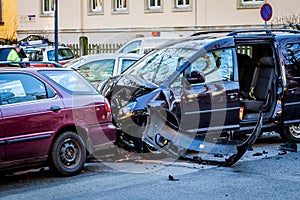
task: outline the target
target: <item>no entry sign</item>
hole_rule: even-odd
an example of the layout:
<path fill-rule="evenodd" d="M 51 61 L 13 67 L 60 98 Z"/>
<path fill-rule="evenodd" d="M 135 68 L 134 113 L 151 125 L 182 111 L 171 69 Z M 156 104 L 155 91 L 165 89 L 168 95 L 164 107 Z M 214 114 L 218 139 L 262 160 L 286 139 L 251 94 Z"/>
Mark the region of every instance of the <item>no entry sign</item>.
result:
<path fill-rule="evenodd" d="M 265 21 L 269 21 L 272 17 L 273 12 L 272 7 L 269 3 L 266 3 L 262 5 L 260 10 L 260 14 L 263 20 Z"/>

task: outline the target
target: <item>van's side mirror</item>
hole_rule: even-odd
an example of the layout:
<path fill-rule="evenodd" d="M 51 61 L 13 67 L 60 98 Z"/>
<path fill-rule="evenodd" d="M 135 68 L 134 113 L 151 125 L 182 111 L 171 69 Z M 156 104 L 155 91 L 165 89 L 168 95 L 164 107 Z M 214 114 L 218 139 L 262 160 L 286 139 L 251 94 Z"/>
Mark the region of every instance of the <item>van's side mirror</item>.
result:
<path fill-rule="evenodd" d="M 205 81 L 205 76 L 202 72 L 198 71 L 192 71 L 188 77 L 186 77 L 186 80 L 191 84 L 197 84 L 204 83 Z"/>

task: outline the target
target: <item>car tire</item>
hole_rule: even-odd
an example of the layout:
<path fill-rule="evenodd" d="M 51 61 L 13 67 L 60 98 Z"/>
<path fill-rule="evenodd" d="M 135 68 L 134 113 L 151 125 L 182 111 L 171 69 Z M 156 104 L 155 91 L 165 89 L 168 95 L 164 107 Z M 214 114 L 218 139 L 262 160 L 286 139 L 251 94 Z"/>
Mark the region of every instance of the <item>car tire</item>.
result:
<path fill-rule="evenodd" d="M 143 153 L 147 153 L 158 154 L 162 153 L 158 150 L 157 150 L 153 147 L 145 142 L 143 142 Z"/>
<path fill-rule="evenodd" d="M 300 141 L 300 124 L 296 124 L 298 125 L 291 125 L 285 126 L 281 132 L 280 133 L 281 136 L 284 141 L 290 142 L 294 142 L 299 143 Z"/>
<path fill-rule="evenodd" d="M 50 157 L 50 163 L 51 169 L 52 169 L 60 175 L 66 176 L 70 176 L 75 175 L 81 172 L 84 166 L 86 159 L 86 151 L 84 143 L 80 136 L 74 132 L 68 131 L 67 131 L 57 137 L 53 145 Z"/>

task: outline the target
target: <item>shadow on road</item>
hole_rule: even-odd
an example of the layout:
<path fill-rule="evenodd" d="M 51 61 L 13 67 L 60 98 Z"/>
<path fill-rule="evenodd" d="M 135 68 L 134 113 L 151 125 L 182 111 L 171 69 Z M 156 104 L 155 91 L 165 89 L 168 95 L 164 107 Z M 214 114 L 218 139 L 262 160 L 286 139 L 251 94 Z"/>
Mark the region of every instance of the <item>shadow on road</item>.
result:
<path fill-rule="evenodd" d="M 87 173 L 93 171 L 99 171 L 106 170 L 108 167 L 101 163 L 105 162 L 118 163 L 137 162 L 135 163 L 152 162 L 162 162 L 170 160 L 170 156 L 162 153 L 149 154 L 151 153 L 137 154 L 133 152 L 126 151 L 115 146 L 114 146 L 109 149 L 103 150 L 95 153 L 94 157 L 87 160 L 87 164 L 85 168 L 82 173 Z M 0 193 L 3 188 L 1 186 L 28 183 L 35 182 L 41 180 L 57 179 L 58 178 L 55 174 L 50 171 L 48 167 L 38 167 L 40 168 L 25 169 L 12 173 L 8 173 L 8 172 L 0 174 L 1 178 L 0 179 Z M 279 150 L 273 148 L 277 148 L 284 144 L 279 135 L 279 134 L 273 132 L 271 133 L 265 133 L 258 139 L 254 145 L 254 149 L 260 149 L 257 151 L 262 151 L 262 154 L 264 154 L 264 149 L 271 147 L 276 154 L 279 154 Z M 251 157 L 256 156 L 257 152 L 255 151 L 251 151 L 248 153 Z M 178 159 L 172 158 L 174 162 L 178 161 L 183 162 L 182 160 Z"/>

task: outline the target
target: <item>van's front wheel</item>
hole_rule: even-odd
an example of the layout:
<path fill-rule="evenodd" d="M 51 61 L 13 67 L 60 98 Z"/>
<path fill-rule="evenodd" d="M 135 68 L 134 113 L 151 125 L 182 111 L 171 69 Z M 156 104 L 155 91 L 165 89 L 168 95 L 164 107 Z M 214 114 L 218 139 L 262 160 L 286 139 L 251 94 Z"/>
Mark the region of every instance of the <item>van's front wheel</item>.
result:
<path fill-rule="evenodd" d="M 299 143 L 300 141 L 300 124 L 296 124 L 298 125 L 289 125 L 284 127 L 283 131 L 281 131 L 281 135 L 282 139 L 283 139 L 289 142 L 294 142 Z"/>

